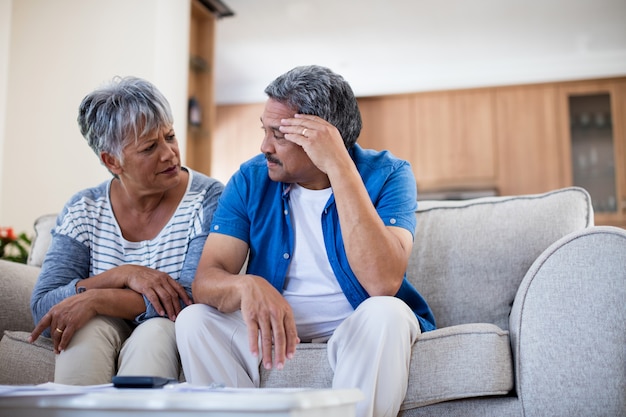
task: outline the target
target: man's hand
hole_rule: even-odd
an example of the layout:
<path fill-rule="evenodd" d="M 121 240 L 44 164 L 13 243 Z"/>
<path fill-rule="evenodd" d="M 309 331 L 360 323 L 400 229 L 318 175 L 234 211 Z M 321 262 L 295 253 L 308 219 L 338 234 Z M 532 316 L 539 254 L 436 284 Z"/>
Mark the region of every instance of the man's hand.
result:
<path fill-rule="evenodd" d="M 302 147 L 308 156 L 318 169 L 327 174 L 340 163 L 353 165 L 342 138 L 337 128 L 325 120 L 317 116 L 296 114 L 294 118 L 282 119 L 281 122 L 280 131 L 285 134 L 286 139 Z"/>
<path fill-rule="evenodd" d="M 259 356 L 259 338 L 264 368 L 271 369 L 274 365 L 278 369 L 282 369 L 286 360 L 293 358 L 299 340 L 291 307 L 281 294 L 264 279 L 256 276 L 248 275 L 242 278 L 244 282 L 241 295 L 241 307 L 242 315 L 248 329 L 249 343 L 251 351 L 255 356 Z M 272 361 L 272 345 L 274 349 L 274 361 Z"/>

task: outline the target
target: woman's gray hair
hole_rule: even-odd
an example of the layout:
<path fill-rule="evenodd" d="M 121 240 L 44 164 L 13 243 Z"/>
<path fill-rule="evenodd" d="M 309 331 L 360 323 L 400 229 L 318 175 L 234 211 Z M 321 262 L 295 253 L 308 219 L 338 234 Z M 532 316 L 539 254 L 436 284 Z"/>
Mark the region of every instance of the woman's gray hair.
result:
<path fill-rule="evenodd" d="M 357 101 L 350 86 L 343 77 L 324 67 L 314 65 L 297 67 L 278 77 L 265 89 L 265 93 L 271 98 L 286 105 L 297 113 L 319 116 L 333 125 L 339 130 L 347 149 L 351 148 L 356 142 L 362 127 L 362 121 Z"/>
<path fill-rule="evenodd" d="M 88 94 L 82 101 L 80 105 L 77 119 L 80 131 L 94 152 L 100 157 L 101 152 L 106 152 L 121 160 L 123 148 L 132 141 L 163 127 L 173 125 L 173 117 L 169 103 L 163 95 L 151 82 L 135 77 L 115 77 L 107 84 Z"/>

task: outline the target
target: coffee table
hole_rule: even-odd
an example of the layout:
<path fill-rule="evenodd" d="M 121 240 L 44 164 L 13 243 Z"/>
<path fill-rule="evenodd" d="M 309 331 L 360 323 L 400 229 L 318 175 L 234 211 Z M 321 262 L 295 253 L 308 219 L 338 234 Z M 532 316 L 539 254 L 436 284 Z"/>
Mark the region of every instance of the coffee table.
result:
<path fill-rule="evenodd" d="M 0 397 L 0 417 L 71 417 L 148 416 L 189 417 L 194 416 L 217 417 L 286 416 L 299 417 L 355 417 L 355 404 L 364 397 L 358 389 L 339 390 L 323 389 L 244 389 L 178 390 L 165 388 L 158 389 L 119 389 L 113 388 L 81 393 L 71 392 L 66 394 L 7 396 Z"/>

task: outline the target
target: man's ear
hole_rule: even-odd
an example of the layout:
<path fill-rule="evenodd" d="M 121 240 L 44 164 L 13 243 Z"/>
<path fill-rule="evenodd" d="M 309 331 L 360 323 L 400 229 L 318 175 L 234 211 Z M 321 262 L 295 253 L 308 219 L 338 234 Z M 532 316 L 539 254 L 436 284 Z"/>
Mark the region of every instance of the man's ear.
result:
<path fill-rule="evenodd" d="M 101 152 L 100 157 L 101 161 L 110 172 L 115 175 L 119 175 L 122 171 L 121 166 L 118 159 L 112 155 L 106 152 Z"/>

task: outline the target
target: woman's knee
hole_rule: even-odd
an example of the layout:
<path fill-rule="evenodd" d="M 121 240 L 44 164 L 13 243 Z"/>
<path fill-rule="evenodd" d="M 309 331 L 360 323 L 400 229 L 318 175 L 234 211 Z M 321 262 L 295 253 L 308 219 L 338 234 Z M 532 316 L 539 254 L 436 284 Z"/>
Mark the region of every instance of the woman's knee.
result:
<path fill-rule="evenodd" d="M 157 317 L 156 318 L 152 318 L 142 323 L 135 328 L 132 333 L 131 338 L 146 340 L 146 341 L 168 339 L 175 340 L 175 324 L 170 319 Z"/>
<path fill-rule="evenodd" d="M 121 319 L 105 316 L 96 316 L 76 331 L 68 347 L 78 344 L 83 345 L 94 345 L 101 346 L 104 344 L 118 350 L 124 342 L 129 336 L 132 330 L 130 326 L 125 321 Z"/>

